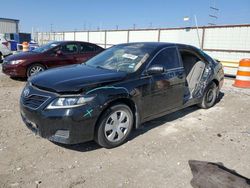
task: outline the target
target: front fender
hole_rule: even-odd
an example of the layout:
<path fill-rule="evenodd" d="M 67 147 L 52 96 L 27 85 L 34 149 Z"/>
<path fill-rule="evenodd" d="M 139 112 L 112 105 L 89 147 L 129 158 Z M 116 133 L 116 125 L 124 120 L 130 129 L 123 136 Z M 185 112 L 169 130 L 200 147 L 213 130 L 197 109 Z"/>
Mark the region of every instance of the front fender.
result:
<path fill-rule="evenodd" d="M 124 87 L 114 86 L 103 86 L 105 87 L 101 87 L 93 89 L 87 92 L 86 91 L 86 95 L 96 95 L 96 97 L 94 101 L 95 104 L 94 105 L 96 109 L 98 109 L 99 114 L 97 115 L 99 116 L 111 105 L 117 102 L 121 102 L 126 104 L 132 108 L 131 110 L 133 111 L 135 120 L 135 128 L 138 128 L 140 123 L 140 117 L 136 102 L 133 99 L 133 90 L 131 91 L 128 89 Z"/>

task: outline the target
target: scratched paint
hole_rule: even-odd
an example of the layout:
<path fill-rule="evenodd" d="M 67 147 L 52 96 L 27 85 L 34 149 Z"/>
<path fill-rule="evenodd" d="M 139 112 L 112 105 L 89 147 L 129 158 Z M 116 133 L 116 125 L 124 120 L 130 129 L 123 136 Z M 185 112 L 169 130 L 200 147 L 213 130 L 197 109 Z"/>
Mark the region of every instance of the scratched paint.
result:
<path fill-rule="evenodd" d="M 97 88 L 91 90 L 86 93 L 87 95 L 92 92 L 97 90 L 106 89 L 124 89 L 126 92 L 127 93 L 129 94 L 129 92 L 125 87 L 121 87 L 109 86 L 106 86 Z"/>
<path fill-rule="evenodd" d="M 88 117 L 87 116 L 91 117 L 92 115 L 93 109 L 89 109 L 85 111 L 87 112 L 84 114 L 84 117 Z"/>
<path fill-rule="evenodd" d="M 212 78 L 213 74 L 212 75 L 213 71 L 213 70 L 211 66 L 207 65 L 207 67 L 205 69 L 200 82 L 197 85 L 197 87 L 194 92 L 193 95 L 195 98 L 202 97 L 206 88 L 209 83 L 209 82 Z"/>

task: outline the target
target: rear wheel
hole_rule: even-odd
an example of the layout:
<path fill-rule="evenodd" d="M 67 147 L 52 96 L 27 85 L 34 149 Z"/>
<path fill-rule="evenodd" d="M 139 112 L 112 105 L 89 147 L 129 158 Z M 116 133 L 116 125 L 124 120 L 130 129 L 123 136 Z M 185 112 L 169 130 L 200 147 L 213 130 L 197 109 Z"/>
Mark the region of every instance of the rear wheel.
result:
<path fill-rule="evenodd" d="M 43 65 L 39 64 L 34 64 L 30 66 L 27 71 L 27 77 L 29 77 L 45 70 L 45 67 Z"/>
<path fill-rule="evenodd" d="M 124 143 L 127 139 L 132 129 L 134 119 L 133 116 L 131 109 L 126 105 L 122 104 L 117 104 L 107 109 L 101 117 L 99 121 L 98 126 L 95 137 L 95 141 L 101 146 L 107 148 L 111 148 L 116 147 Z"/>
<path fill-rule="evenodd" d="M 217 92 L 218 88 L 216 84 L 213 82 L 210 84 L 209 84 L 204 93 L 202 100 L 203 101 L 199 104 L 197 105 L 200 106 L 202 108 L 206 109 L 211 107 L 215 104 L 217 97 Z"/>

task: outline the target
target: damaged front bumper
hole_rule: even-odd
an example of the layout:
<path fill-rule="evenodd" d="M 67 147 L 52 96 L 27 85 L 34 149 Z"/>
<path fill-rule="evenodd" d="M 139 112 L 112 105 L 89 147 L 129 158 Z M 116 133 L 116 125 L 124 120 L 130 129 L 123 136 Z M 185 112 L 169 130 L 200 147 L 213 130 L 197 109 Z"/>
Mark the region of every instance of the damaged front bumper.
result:
<path fill-rule="evenodd" d="M 46 109 L 47 105 L 56 97 L 52 94 L 48 94 L 50 95 L 49 99 L 42 104 L 37 108 L 32 108 L 24 102 L 24 97 L 22 96 L 20 100 L 20 111 L 22 119 L 28 128 L 36 134 L 51 141 L 66 144 L 72 144 L 81 143 L 87 141 L 93 140 L 94 136 L 94 128 L 97 118 L 97 116 L 91 105 L 92 104 L 88 104 L 74 108 L 56 109 Z M 37 92 L 32 91 L 32 95 Z M 40 95 L 44 94 L 40 92 Z M 91 113 L 87 113 L 91 110 Z"/>

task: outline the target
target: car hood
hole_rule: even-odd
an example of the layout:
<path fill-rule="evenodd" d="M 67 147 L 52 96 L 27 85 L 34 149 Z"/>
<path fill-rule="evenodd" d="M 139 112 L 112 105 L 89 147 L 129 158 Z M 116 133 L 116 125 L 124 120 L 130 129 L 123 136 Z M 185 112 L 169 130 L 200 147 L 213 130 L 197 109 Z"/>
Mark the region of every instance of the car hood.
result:
<path fill-rule="evenodd" d="M 8 56 L 4 59 L 7 61 L 20 60 L 24 60 L 26 59 L 39 57 L 41 54 L 42 53 L 38 53 L 30 51 L 31 52 L 22 52 Z"/>
<path fill-rule="evenodd" d="M 78 65 L 75 65 L 52 69 L 45 71 L 36 75 L 32 76 L 29 80 L 33 85 L 41 89 L 59 93 L 74 93 L 85 92 L 93 88 L 103 86 L 104 84 L 108 84 L 124 79 L 128 73 L 122 72 L 118 72 L 110 70 L 92 67 L 82 64 Z"/>

